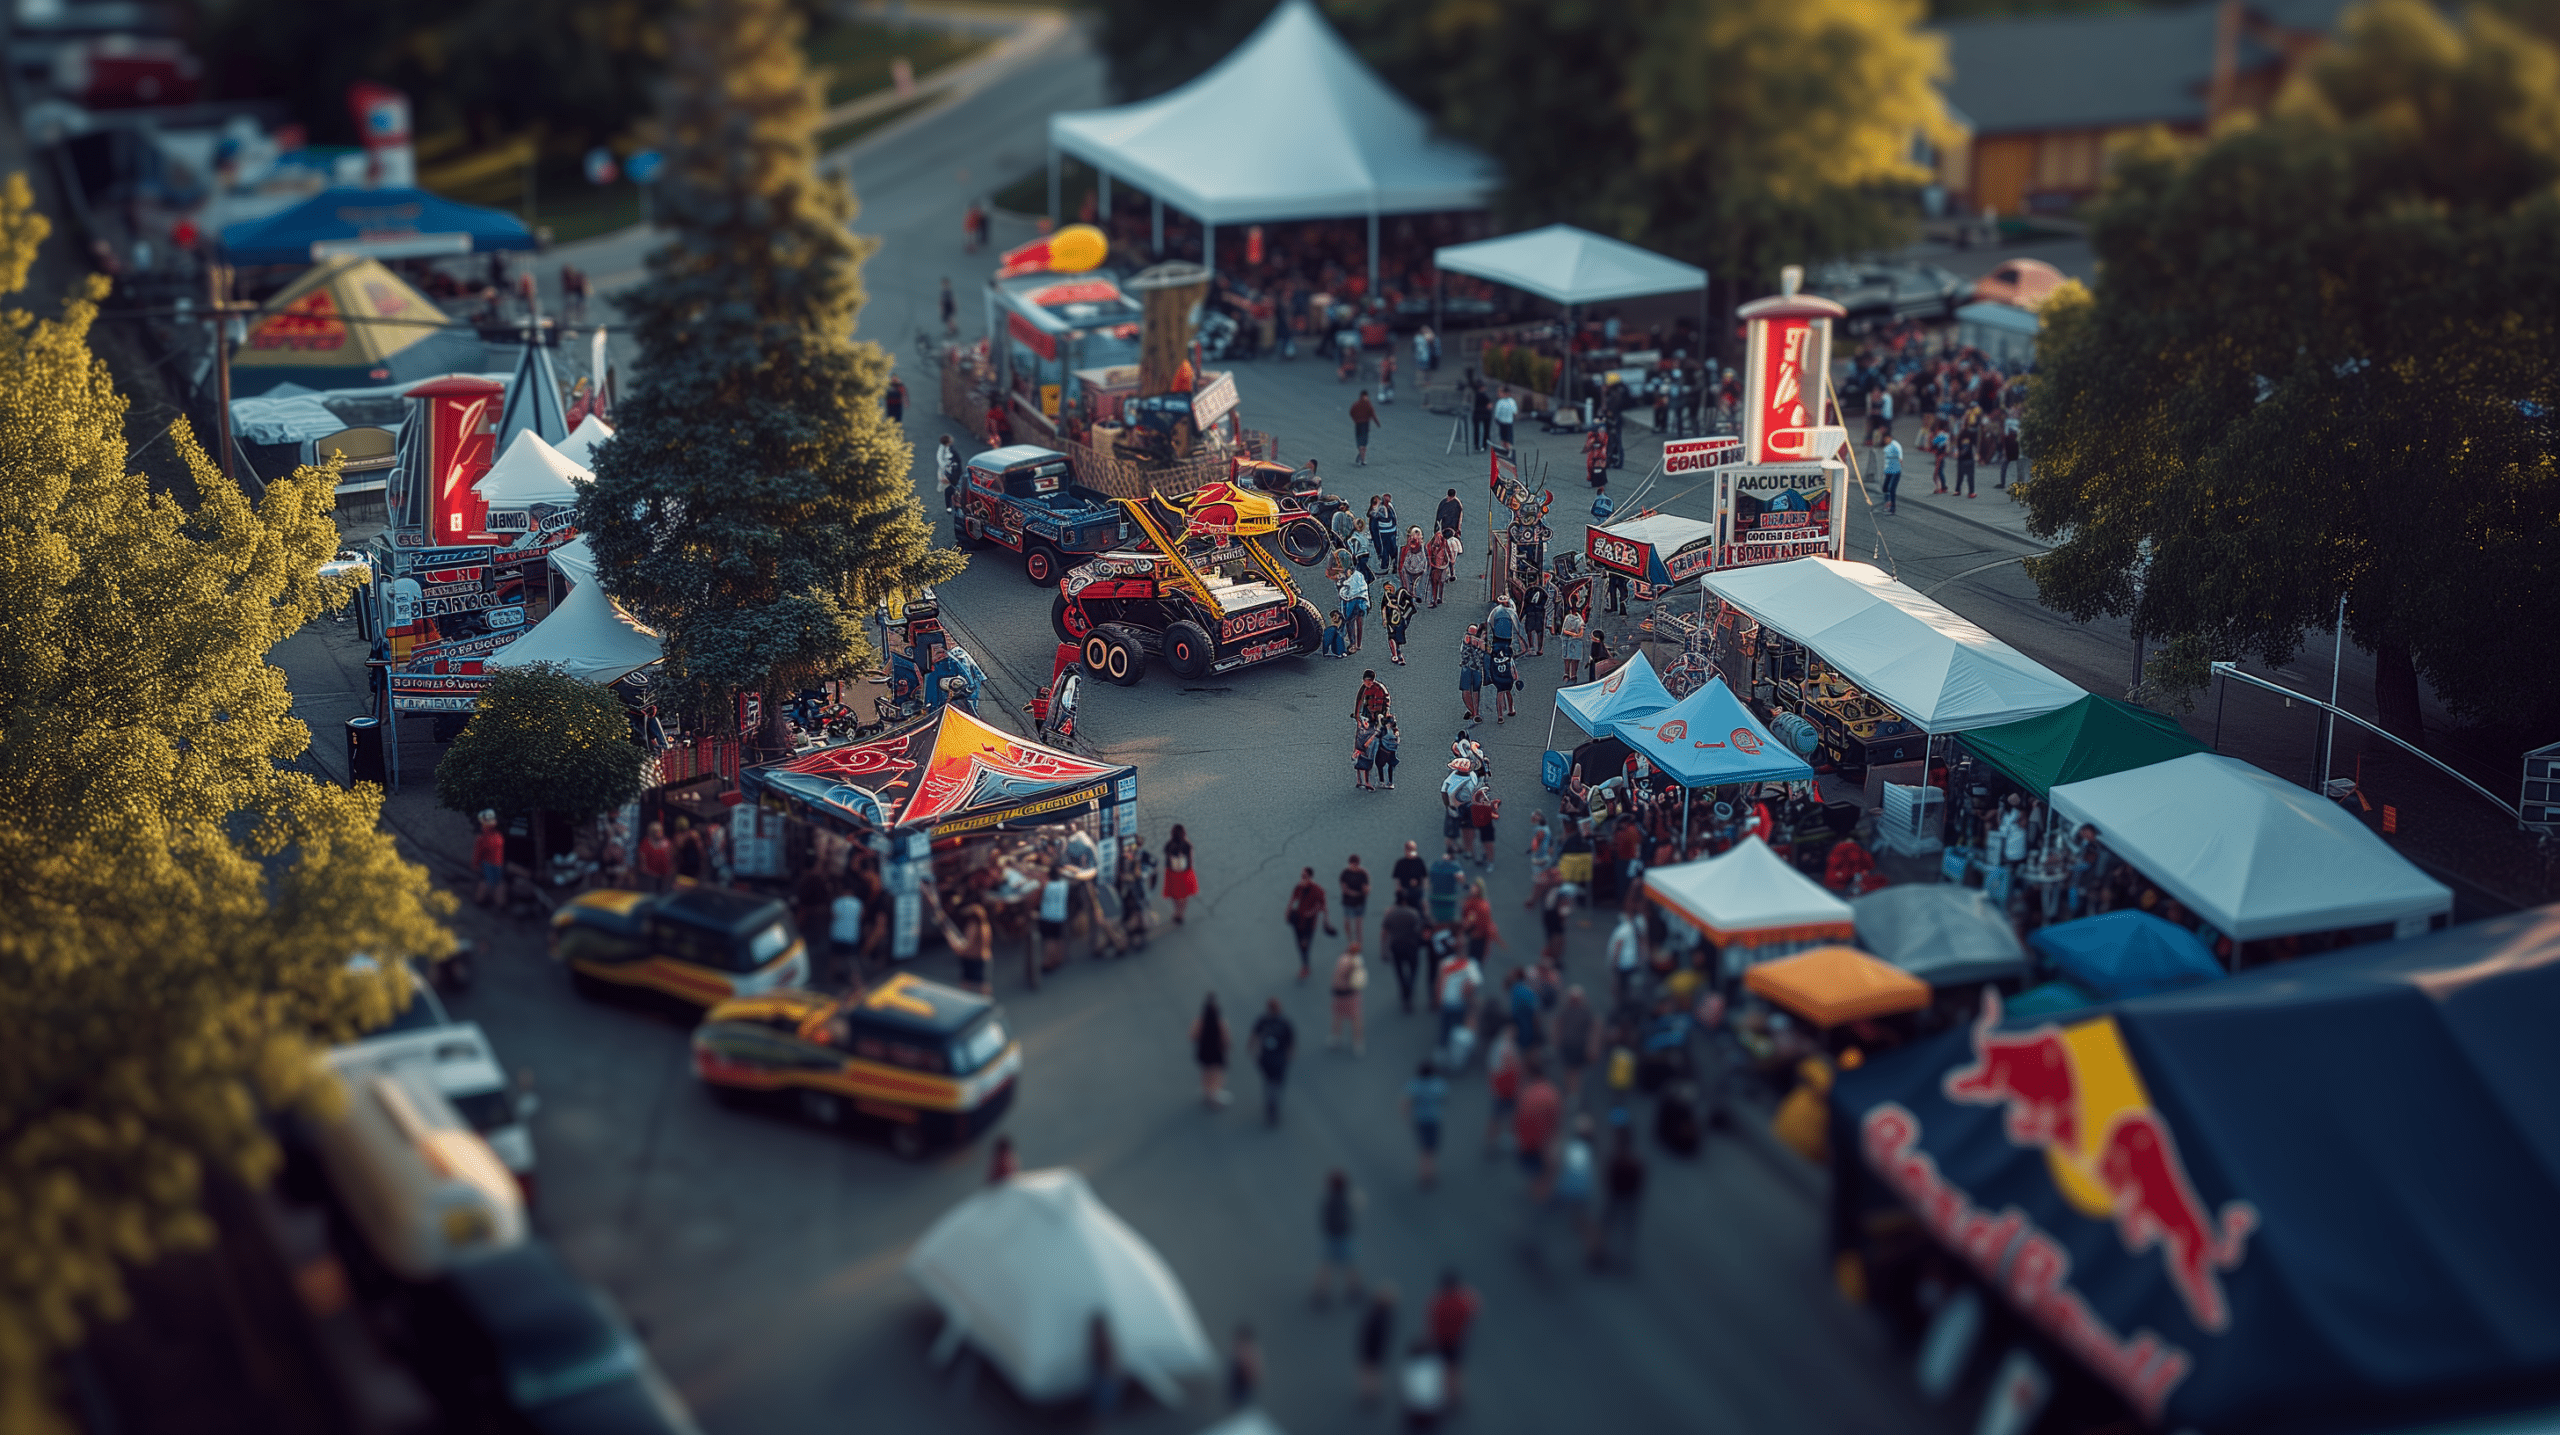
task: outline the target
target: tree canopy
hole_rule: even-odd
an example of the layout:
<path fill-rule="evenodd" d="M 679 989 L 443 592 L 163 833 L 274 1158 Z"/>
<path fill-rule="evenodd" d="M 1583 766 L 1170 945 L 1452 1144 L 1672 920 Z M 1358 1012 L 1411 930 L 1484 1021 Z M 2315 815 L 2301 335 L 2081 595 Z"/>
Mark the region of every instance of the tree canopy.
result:
<path fill-rule="evenodd" d="M 470 722 L 444 753 L 436 769 L 437 798 L 445 808 L 467 813 L 491 808 L 507 816 L 546 810 L 580 822 L 622 806 L 639 795 L 645 754 L 631 739 L 630 721 L 619 698 L 610 690 L 546 665 L 496 671 L 479 695 Z"/>
<path fill-rule="evenodd" d="M 2281 664 L 2346 601 L 2349 636 L 2377 655 L 2381 716 L 2404 735 L 2417 735 L 2420 672 L 2455 714 L 2494 722 L 2559 717 L 2549 679 L 2560 645 L 2546 606 L 2560 572 L 2560 472 L 2554 465 L 2555 360 L 2560 360 L 2560 283 L 2548 258 L 2560 244 L 2560 48 L 2484 9 L 2454 20 L 2418 0 L 2379 0 L 2349 15 L 2341 39 L 2267 120 L 2189 147 L 2161 139 L 2122 157 L 2090 227 L 2101 278 L 2049 303 L 2024 431 L 2036 468 L 2023 493 L 2034 531 L 2063 541 L 2031 568 L 2046 603 L 2080 618 L 2117 613 L 2172 651 Z"/>
<path fill-rule="evenodd" d="M 181 428 L 171 436 L 191 471 L 198 506 L 185 510 L 129 470 L 121 398 L 86 343 L 106 281 L 94 278 L 51 319 L 0 312 L 0 871 L 0 1196 L 0 1429 L 53 1430 L 47 1357 L 124 1308 L 120 1269 L 209 1238 L 198 1195 L 208 1166 L 259 1179 L 275 1158 L 256 1113 L 314 1093 L 313 1045 L 388 1019 L 405 994 L 388 971 L 350 972 L 351 954 L 440 953 L 451 940 L 434 918 L 451 905 L 377 827 L 379 789 L 339 790 L 284 767 L 310 745 L 269 649 L 348 593 L 317 573 L 336 548 L 334 469 L 296 469 L 251 503 Z M 0 292 L 17 293 L 49 228 L 19 175 L 0 188 Z"/>
<path fill-rule="evenodd" d="M 908 479 L 912 447 L 880 408 L 891 362 L 877 345 L 849 338 L 864 297 L 859 270 L 872 245 L 849 232 L 856 205 L 843 179 L 815 172 L 811 145 L 818 99 L 797 47 L 800 19 L 783 0 L 702 0 L 688 13 L 671 68 L 665 124 L 667 167 L 658 185 L 658 222 L 671 236 L 650 258 L 648 280 L 617 298 L 642 347 L 641 368 L 579 509 L 607 588 L 661 631 L 676 675 L 695 683 L 765 693 L 873 661 L 861 620 L 881 602 L 956 574 L 960 556 L 932 548 L 932 531 Z"/>

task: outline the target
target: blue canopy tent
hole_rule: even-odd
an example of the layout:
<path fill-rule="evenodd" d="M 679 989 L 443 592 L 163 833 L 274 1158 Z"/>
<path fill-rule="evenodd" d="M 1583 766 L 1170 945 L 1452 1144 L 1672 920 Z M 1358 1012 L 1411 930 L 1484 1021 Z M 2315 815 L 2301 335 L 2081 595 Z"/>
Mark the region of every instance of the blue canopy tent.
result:
<path fill-rule="evenodd" d="M 514 215 L 497 210 L 462 204 L 421 190 L 336 188 L 270 216 L 229 226 L 222 231 L 221 244 L 226 258 L 235 265 L 308 264 L 341 255 L 367 255 L 377 258 L 417 258 L 504 250 L 529 251 L 536 247 L 534 237 Z"/>
<path fill-rule="evenodd" d="M 1558 690 L 1555 711 L 1570 715 L 1576 724 L 1595 738 L 1611 736 L 1611 724 L 1620 718 L 1645 715 L 1672 706 L 1675 701 L 1640 648 L 1624 664 L 1600 680 Z M 1552 713 L 1542 765 L 1542 780 L 1549 791 L 1561 789 L 1571 763 L 1566 754 L 1553 750 L 1556 713 Z"/>
<path fill-rule="evenodd" d="M 1617 718 L 1608 729 L 1685 788 L 1754 782 L 1812 780 L 1814 773 L 1807 763 L 1775 739 L 1721 679 L 1713 679 L 1667 709 Z"/>
<path fill-rule="evenodd" d="M 2040 929 L 2029 936 L 2029 946 L 2075 984 L 2103 999 L 2130 998 L 2181 989 L 2224 978 L 2224 969 L 2199 939 L 2182 927 L 2146 912 L 2127 910 L 2106 913 Z"/>
<path fill-rule="evenodd" d="M 1833 1092 L 1834 1241 L 1865 1258 L 1870 1219 L 1897 1206 L 1941 1247 L 2155 1429 L 2314 1435 L 2450 1423 L 2462 1417 L 2560 1408 L 2560 1047 L 2549 1026 L 2560 1005 L 2560 906 L 2269 967 L 2196 988 L 2035 1019 L 1987 1008 L 1985 1020 L 1839 1072 Z"/>

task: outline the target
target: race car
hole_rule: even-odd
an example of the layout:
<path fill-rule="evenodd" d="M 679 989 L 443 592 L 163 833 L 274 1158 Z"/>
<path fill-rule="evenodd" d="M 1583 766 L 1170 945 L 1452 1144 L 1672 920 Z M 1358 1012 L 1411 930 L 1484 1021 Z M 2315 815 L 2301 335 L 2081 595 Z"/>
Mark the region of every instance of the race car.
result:
<path fill-rule="evenodd" d="M 785 1101 L 821 1127 L 847 1126 L 861 1120 L 885 1126 L 892 1150 L 912 1158 L 932 1146 L 966 1141 L 993 1124 L 1009 1105 L 1022 1064 L 1022 1052 L 991 1000 L 903 972 L 860 995 L 838 997 L 807 990 L 781 990 L 722 1003 L 710 1010 L 692 1038 L 694 1072 L 716 1098 L 731 1102 L 758 1099 Z"/>
<path fill-rule="evenodd" d="M 1321 646 L 1324 620 L 1261 541 L 1282 526 L 1270 498 L 1214 483 L 1176 503 L 1159 498 L 1119 501 L 1147 546 L 1109 552 L 1067 574 L 1051 614 L 1060 639 L 1080 645 L 1085 672 L 1126 687 L 1142 680 L 1150 657 L 1160 657 L 1177 677 L 1190 680 L 1281 658 L 1315 653 Z"/>
<path fill-rule="evenodd" d="M 665 895 L 610 889 L 588 891 L 563 904 L 551 917 L 550 954 L 569 968 L 574 986 L 589 995 L 615 991 L 646 992 L 698 1007 L 710 1007 L 731 997 L 804 983 L 809 973 L 807 949 L 786 906 L 779 900 L 699 885 Z"/>
<path fill-rule="evenodd" d="M 1122 543 L 1130 533 L 1112 497 L 1075 483 L 1070 458 L 1061 452 L 1029 445 L 1014 445 L 979 454 L 968 461 L 959 486 L 954 540 L 967 551 L 994 545 L 1020 554 L 1026 577 L 1036 586 L 1052 587 L 1070 564 L 1063 555 L 1091 555 Z"/>

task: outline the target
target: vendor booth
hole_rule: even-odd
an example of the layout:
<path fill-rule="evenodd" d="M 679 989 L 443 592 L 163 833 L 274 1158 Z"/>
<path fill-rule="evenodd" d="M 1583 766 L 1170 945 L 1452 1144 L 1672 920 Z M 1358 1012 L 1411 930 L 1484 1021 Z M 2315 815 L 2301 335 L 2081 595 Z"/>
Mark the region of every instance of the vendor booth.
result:
<path fill-rule="evenodd" d="M 1634 597 L 1649 602 L 1681 583 L 1704 574 L 1713 566 L 1716 527 L 1711 521 L 1650 512 L 1612 525 L 1590 527 L 1586 533 L 1586 555 L 1595 566 L 1633 578 Z"/>
<path fill-rule="evenodd" d="M 1435 136 L 1429 119 L 1360 60 L 1309 0 L 1285 0 L 1234 51 L 1202 75 L 1162 95 L 1117 107 L 1052 114 L 1048 124 L 1053 197 L 1060 154 L 1088 162 L 1108 183 L 1117 177 L 1202 222 L 1207 232 L 1205 263 L 1215 271 L 1217 225 L 1368 216 L 1368 290 L 1378 293 L 1378 221 L 1381 216 L 1481 208 L 1499 185 L 1499 172 L 1487 157 Z"/>
<path fill-rule="evenodd" d="M 1934 987 L 1956 987 L 2021 979 L 2027 972 L 2026 956 L 2010 923 L 1981 890 L 1954 885 L 1910 884 L 1893 886 L 1852 900 L 1858 942 L 1866 949 Z"/>
<path fill-rule="evenodd" d="M 1647 714 L 1619 717 L 1608 729 L 1683 788 L 1694 789 L 1735 784 L 1813 780 L 1812 768 L 1778 743 L 1722 681 L 1713 679 L 1673 706 Z"/>
<path fill-rule="evenodd" d="M 2003 1429 L 2119 1429 L 2331 1435 L 2378 1430 L 2543 1428 L 2560 1401 L 2560 1128 L 2549 1097 L 2560 1090 L 2560 1044 L 2550 1040 L 2548 1014 L 2560 1008 L 2560 908 L 2545 908 L 2414 939 L 2334 954 L 2114 1006 L 2024 1020 L 1988 1005 L 1983 1020 L 1839 1073 L 1833 1094 L 1833 1231 L 1843 1280 L 1915 1341 L 1952 1344 L 1951 1364 L 2027 1363 L 2037 1397 Z M 1942 1318 L 1938 1312 L 1999 1301 L 2040 1338 L 1978 1353 L 1970 1347 L 2002 1322 Z M 2533 1423 L 2469 1423 L 2513 1411 L 2544 1415 Z M 1971 1278 L 1948 1296 L 1946 1272 Z"/>
<path fill-rule="evenodd" d="M 2082 690 L 1950 610 L 1865 563 L 1810 557 L 1712 573 L 1705 586 L 1748 621 L 1722 629 L 1718 665 L 1729 679 L 1749 683 L 1754 694 L 1813 723 L 1829 760 L 1848 770 L 1928 759 L 1930 738 L 2034 717 L 2078 702 Z"/>
<path fill-rule="evenodd" d="M 2174 991 L 2222 979 L 2226 974 L 2211 952 L 2188 929 L 2143 911 L 2123 910 L 2041 928 L 2029 936 L 2029 943 L 2045 964 L 2074 987 L 2098 1000 L 2124 999 Z"/>
<path fill-rule="evenodd" d="M 1834 945 L 1751 966 L 1744 978 L 1745 988 L 1821 1029 L 1917 1010 L 1929 1005 L 1929 985 L 1907 972 L 1853 948 Z"/>
<path fill-rule="evenodd" d="M 247 335 L 231 359 L 233 393 L 242 397 L 263 394 L 288 383 L 313 392 L 406 384 L 447 372 L 480 370 L 490 362 L 487 348 L 472 329 L 454 323 L 426 297 L 373 258 L 346 255 L 317 264 L 267 301 L 248 321 Z"/>
<path fill-rule="evenodd" d="M 1706 271 L 1629 244 L 1565 224 L 1552 224 L 1543 228 L 1435 250 L 1433 263 L 1438 271 L 1473 276 L 1528 293 L 1565 308 L 1568 331 L 1582 306 L 1653 295 L 1698 291 L 1701 305 L 1701 333 L 1708 327 L 1703 315 L 1709 276 Z M 1650 365 L 1621 359 L 1613 373 L 1633 391 L 1642 391 L 1652 380 Z M 1577 403 L 1581 396 L 1571 344 L 1567 344 L 1564 394 Z"/>
<path fill-rule="evenodd" d="M 2093 693 L 2052 712 L 2014 722 L 1963 732 L 1958 746 L 2036 797 L 2046 796 L 2053 787 L 2141 767 L 2206 750 L 2206 745 L 2189 736 L 2173 717 Z"/>
<path fill-rule="evenodd" d="M 596 582 L 579 581 L 549 614 L 513 642 L 491 654 L 483 663 L 486 668 L 509 668 L 548 664 L 591 683 L 608 686 L 663 658 L 663 642 L 659 635 L 613 601 Z"/>
<path fill-rule="evenodd" d="M 1731 975 L 1750 965 L 1812 946 L 1851 941 L 1856 933 L 1850 905 L 1795 869 L 1755 836 L 1721 855 L 1698 861 L 1649 869 L 1642 878 L 1647 896 L 1668 913 L 1696 928 L 1724 951 L 1724 975 Z"/>
<path fill-rule="evenodd" d="M 2237 759 L 2201 752 L 2158 764 L 2052 788 L 2054 815 L 2071 826 L 2092 825 L 2103 845 L 2220 934 L 2235 943 L 2310 937 L 2331 944 L 2419 934 L 2450 919 L 2451 891 L 2413 866 L 2336 803 Z"/>
<path fill-rule="evenodd" d="M 1558 690 L 1542 761 L 1542 784 L 1551 792 L 1562 788 L 1575 758 L 1553 749 L 1557 714 L 1565 715 L 1596 740 L 1610 736 L 1612 725 L 1621 718 L 1650 714 L 1672 706 L 1675 699 L 1662 683 L 1640 648 L 1627 661 L 1601 680 Z M 1586 780 L 1596 780 L 1617 770 L 1614 761 L 1606 774 L 1586 771 Z"/>

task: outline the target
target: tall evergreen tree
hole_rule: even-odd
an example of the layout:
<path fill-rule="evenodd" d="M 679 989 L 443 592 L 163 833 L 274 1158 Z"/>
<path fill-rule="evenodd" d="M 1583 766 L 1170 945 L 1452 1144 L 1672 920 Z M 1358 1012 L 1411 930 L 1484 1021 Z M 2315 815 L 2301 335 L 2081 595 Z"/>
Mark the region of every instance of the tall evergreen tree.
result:
<path fill-rule="evenodd" d="M 856 202 L 842 179 L 816 173 L 812 137 L 821 104 L 798 44 L 802 21 L 787 0 L 695 0 L 671 55 L 659 217 L 672 236 L 650 259 L 650 279 L 620 300 L 643 349 L 640 373 L 579 510 L 608 589 L 664 633 L 676 674 L 698 685 L 763 693 L 769 716 L 788 687 L 875 661 L 861 623 L 877 604 L 954 575 L 963 560 L 932 547 L 932 530 L 908 480 L 912 448 L 880 408 L 890 363 L 877 345 L 850 339 L 864 297 L 859 270 L 872 245 L 849 232 Z"/>
<path fill-rule="evenodd" d="M 325 785 L 287 767 L 310 743 L 270 649 L 348 592 L 318 573 L 336 547 L 333 470 L 297 468 L 252 503 L 180 428 L 171 438 L 189 467 L 197 505 L 184 509 L 129 470 L 122 399 L 86 342 L 106 281 L 94 278 L 51 319 L 0 311 L 0 872 L 0 1184 L 0 1431 L 61 1430 L 48 1358 L 124 1308 L 122 1269 L 211 1238 L 199 1199 L 209 1169 L 258 1180 L 276 1161 L 258 1110 L 320 1093 L 314 1046 L 388 1019 L 403 992 L 388 966 L 351 972 L 350 954 L 433 954 L 451 943 L 433 916 L 451 905 L 378 827 L 379 788 Z M 16 294 L 48 229 L 20 175 L 0 188 L 0 294 Z"/>

